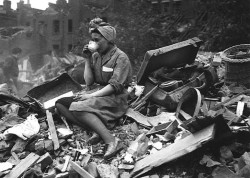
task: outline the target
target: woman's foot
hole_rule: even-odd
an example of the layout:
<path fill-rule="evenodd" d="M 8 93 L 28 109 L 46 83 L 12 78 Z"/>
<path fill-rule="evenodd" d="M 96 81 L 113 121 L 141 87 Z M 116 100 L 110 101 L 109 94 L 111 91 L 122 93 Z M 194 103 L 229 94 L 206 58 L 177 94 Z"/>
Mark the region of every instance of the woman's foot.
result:
<path fill-rule="evenodd" d="M 107 144 L 107 146 L 106 153 L 104 155 L 104 159 L 108 159 L 115 155 L 119 150 L 118 146 L 119 146 L 120 139 L 117 138 L 116 137 L 114 141 Z"/>

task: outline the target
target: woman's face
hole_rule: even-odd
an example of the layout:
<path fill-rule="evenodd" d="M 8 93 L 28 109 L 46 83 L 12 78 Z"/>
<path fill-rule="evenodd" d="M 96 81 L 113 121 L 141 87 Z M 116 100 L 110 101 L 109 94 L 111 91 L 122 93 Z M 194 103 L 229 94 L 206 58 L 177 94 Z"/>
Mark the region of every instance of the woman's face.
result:
<path fill-rule="evenodd" d="M 109 43 L 101 34 L 97 33 L 93 33 L 91 34 L 92 40 L 93 41 L 95 41 L 98 45 L 97 51 L 102 54 L 104 54 L 108 51 L 109 47 Z"/>

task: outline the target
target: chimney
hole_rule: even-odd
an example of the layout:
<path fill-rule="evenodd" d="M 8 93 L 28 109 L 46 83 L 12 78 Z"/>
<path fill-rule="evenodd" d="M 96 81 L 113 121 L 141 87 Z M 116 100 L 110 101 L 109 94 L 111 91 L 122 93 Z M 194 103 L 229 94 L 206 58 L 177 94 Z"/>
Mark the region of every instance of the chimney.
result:
<path fill-rule="evenodd" d="M 30 0 L 27 0 L 27 2 L 26 7 L 30 7 L 31 8 Z"/>
<path fill-rule="evenodd" d="M 9 0 L 4 0 L 3 5 L 4 10 L 8 11 L 6 12 L 11 11 L 11 1 Z"/>
<path fill-rule="evenodd" d="M 23 7 L 24 3 L 24 2 L 25 1 L 21 0 L 17 3 L 17 9 L 21 9 Z"/>

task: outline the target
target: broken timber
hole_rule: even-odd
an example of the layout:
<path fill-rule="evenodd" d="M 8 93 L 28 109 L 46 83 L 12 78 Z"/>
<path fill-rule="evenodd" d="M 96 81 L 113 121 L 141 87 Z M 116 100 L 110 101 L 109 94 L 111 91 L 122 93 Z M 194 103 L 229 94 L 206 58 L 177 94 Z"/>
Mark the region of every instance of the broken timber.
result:
<path fill-rule="evenodd" d="M 136 162 L 134 169 L 131 174 L 131 177 L 137 177 L 149 171 L 155 167 L 157 167 L 165 163 L 167 163 L 183 156 L 195 150 L 201 146 L 204 143 L 212 139 L 213 139 L 215 131 L 215 124 L 214 124 L 210 126 L 197 132 L 186 137 L 181 140 L 179 140 L 158 152 L 154 154 L 148 156 L 143 159 Z"/>
<path fill-rule="evenodd" d="M 176 119 L 176 117 L 171 113 L 162 112 L 162 113 L 156 116 L 149 117 L 145 116 L 139 112 L 134 110 L 130 108 L 129 107 L 125 115 L 132 118 L 133 119 L 140 124 L 148 127 L 157 126 L 157 125 L 165 123 L 170 122 Z"/>
<path fill-rule="evenodd" d="M 56 130 L 53 119 L 52 114 L 52 113 L 47 110 L 46 111 L 47 119 L 49 127 L 50 132 L 51 134 L 52 140 L 54 144 L 54 150 L 55 150 L 59 149 L 60 145 L 59 146 L 59 141 L 57 135 Z"/>
<path fill-rule="evenodd" d="M 31 166 L 38 160 L 40 156 L 35 154 L 36 153 L 30 153 L 27 157 L 20 162 L 16 167 L 15 165 L 15 168 L 11 170 L 11 172 L 4 177 L 6 178 L 17 178 L 21 176 L 24 172 L 25 171 Z"/>
<path fill-rule="evenodd" d="M 86 178 L 95 178 L 91 175 L 80 166 L 76 163 L 72 161 L 70 161 L 70 163 L 73 169 L 79 174 L 83 177 Z"/>

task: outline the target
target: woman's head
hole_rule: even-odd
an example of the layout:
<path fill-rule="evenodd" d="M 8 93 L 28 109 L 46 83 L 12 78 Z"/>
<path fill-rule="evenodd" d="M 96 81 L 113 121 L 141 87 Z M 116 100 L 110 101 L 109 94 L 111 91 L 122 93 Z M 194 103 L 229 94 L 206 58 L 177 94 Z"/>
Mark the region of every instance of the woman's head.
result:
<path fill-rule="evenodd" d="M 96 42 L 98 45 L 98 49 L 96 50 L 100 53 L 106 53 L 109 49 L 113 47 L 115 38 L 116 35 L 113 27 L 109 26 L 103 26 L 105 27 L 100 27 L 96 28 L 91 31 L 91 36 L 92 40 Z"/>
<path fill-rule="evenodd" d="M 113 47 L 116 36 L 116 32 L 115 28 L 111 26 L 107 23 L 99 20 L 100 21 L 98 21 L 94 19 L 90 22 L 90 31 L 93 42 L 94 40 L 98 45 L 99 46 L 97 50 L 100 53 L 104 53 L 108 51 L 111 47 Z"/>

